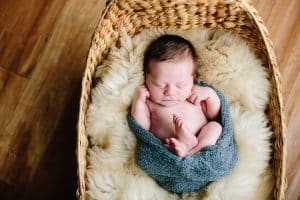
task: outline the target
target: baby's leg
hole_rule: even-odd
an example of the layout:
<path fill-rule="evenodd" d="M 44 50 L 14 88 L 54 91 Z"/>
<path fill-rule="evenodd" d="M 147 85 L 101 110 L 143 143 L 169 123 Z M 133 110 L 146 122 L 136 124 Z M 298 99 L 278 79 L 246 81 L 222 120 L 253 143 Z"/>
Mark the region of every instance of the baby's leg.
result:
<path fill-rule="evenodd" d="M 198 140 L 188 129 L 183 123 L 183 122 L 178 116 L 174 114 L 173 118 L 173 122 L 175 127 L 175 137 L 167 139 L 166 142 L 170 147 L 170 149 L 174 151 L 177 155 L 181 157 L 185 157 L 189 152 L 192 148 L 196 146 L 198 142 Z"/>
<path fill-rule="evenodd" d="M 222 132 L 222 127 L 218 122 L 212 121 L 203 126 L 197 138 L 198 138 L 198 144 L 191 150 L 190 154 L 196 153 L 198 152 L 205 147 L 212 145 L 215 145 Z"/>
<path fill-rule="evenodd" d="M 180 141 L 175 138 L 168 138 L 167 137 L 165 146 L 175 153 L 176 155 L 180 157 L 184 157 L 188 155 L 189 154 L 189 150 L 185 144 L 180 142 Z"/>

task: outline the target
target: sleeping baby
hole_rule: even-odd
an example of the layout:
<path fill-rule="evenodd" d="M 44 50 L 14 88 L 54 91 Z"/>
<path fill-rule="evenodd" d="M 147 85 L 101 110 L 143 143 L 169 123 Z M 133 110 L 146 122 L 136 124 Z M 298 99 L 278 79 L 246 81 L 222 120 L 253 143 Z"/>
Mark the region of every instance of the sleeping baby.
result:
<path fill-rule="evenodd" d="M 137 87 L 127 119 L 129 126 L 137 138 L 136 163 L 164 188 L 171 192 L 180 193 L 196 191 L 207 186 L 211 182 L 219 180 L 230 173 L 237 162 L 237 151 L 233 136 L 232 126 L 228 103 L 222 93 L 206 83 L 194 80 L 196 70 L 197 56 L 194 47 L 188 40 L 176 35 L 163 35 L 152 42 L 146 50 L 144 57 L 144 64 L 145 84 Z"/>
<path fill-rule="evenodd" d="M 131 114 L 141 126 L 152 133 L 164 143 L 167 148 L 174 152 L 178 156 L 183 157 L 197 152 L 207 146 L 215 144 L 222 131 L 221 125 L 215 121 L 219 115 L 220 107 L 220 101 L 215 91 L 209 87 L 205 87 L 194 85 L 195 72 L 197 57 L 194 48 L 190 42 L 179 36 L 173 35 L 163 35 L 152 43 L 148 48 L 145 54 L 144 70 L 145 76 L 145 85 L 139 86 L 136 90 L 132 105 Z"/>

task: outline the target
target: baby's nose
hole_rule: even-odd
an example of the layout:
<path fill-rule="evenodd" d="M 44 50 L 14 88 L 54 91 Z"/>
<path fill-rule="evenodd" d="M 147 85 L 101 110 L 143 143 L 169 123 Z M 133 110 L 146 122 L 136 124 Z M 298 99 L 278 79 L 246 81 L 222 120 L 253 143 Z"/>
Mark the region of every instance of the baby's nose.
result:
<path fill-rule="evenodd" d="M 175 88 L 174 88 L 170 86 L 168 86 L 165 90 L 164 94 L 168 96 L 171 96 L 175 94 Z"/>

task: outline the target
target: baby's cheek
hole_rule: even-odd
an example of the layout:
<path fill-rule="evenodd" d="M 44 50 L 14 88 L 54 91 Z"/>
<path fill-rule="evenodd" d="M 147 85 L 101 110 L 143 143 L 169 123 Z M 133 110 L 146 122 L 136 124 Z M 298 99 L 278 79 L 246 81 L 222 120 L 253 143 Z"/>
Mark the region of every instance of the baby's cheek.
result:
<path fill-rule="evenodd" d="M 182 93 L 182 95 L 181 95 L 183 99 L 187 99 L 191 94 L 191 91 L 187 89 L 185 89 Z"/>
<path fill-rule="evenodd" d="M 156 91 L 156 90 L 150 87 L 148 89 L 150 96 L 155 96 L 157 92 Z"/>
<path fill-rule="evenodd" d="M 156 102 L 160 100 L 161 100 L 162 97 L 161 96 L 160 92 L 157 91 L 148 92 L 150 93 L 150 98 L 152 101 Z"/>

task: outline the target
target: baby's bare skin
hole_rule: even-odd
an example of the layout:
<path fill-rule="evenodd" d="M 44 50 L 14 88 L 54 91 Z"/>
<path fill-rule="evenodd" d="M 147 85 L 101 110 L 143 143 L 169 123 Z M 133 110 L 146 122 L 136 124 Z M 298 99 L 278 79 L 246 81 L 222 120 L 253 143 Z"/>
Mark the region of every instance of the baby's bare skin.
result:
<path fill-rule="evenodd" d="M 212 121 L 218 117 L 220 108 L 220 101 L 214 90 L 208 87 L 201 87 L 193 84 L 193 71 L 194 65 L 192 60 L 188 57 L 185 57 L 175 62 L 172 61 L 150 62 L 151 72 L 146 75 L 146 80 L 145 85 L 138 86 L 133 100 L 131 113 L 140 124 L 144 128 L 151 132 L 164 143 L 167 148 L 174 152 L 178 156 L 183 157 L 198 152 L 205 147 L 210 145 L 214 145 L 222 132 L 222 128 L 219 123 Z"/>
<path fill-rule="evenodd" d="M 190 132 L 196 134 L 200 129 L 203 125 L 207 123 L 207 120 L 202 110 L 201 106 L 197 106 L 187 101 L 180 102 L 173 106 L 168 107 L 153 103 L 151 100 L 147 100 L 147 104 L 149 108 L 150 114 L 150 122 L 151 120 L 150 132 L 155 133 L 156 137 L 163 141 L 167 138 L 181 136 L 176 132 L 184 131 L 180 129 L 185 129 Z"/>
<path fill-rule="evenodd" d="M 156 137 L 165 142 L 166 147 L 172 150 L 178 155 L 182 157 L 186 156 L 190 150 L 198 144 L 198 140 L 196 135 L 200 130 L 207 122 L 207 120 L 204 114 L 200 105 L 198 106 L 193 104 L 187 100 L 179 103 L 173 106 L 168 107 L 153 103 L 150 99 L 147 103 L 150 113 L 150 119 L 151 123 L 150 130 Z"/>

